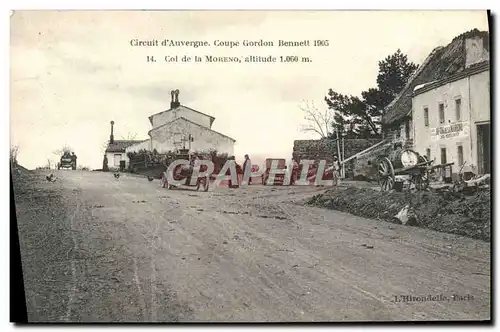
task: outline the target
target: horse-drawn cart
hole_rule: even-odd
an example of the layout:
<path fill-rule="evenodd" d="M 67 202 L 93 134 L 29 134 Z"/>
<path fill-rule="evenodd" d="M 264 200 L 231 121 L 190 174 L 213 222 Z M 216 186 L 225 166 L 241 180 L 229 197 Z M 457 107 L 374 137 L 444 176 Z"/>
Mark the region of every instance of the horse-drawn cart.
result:
<path fill-rule="evenodd" d="M 430 175 L 437 169 L 441 169 L 445 171 L 449 170 L 450 178 L 451 176 L 451 166 L 455 163 L 449 163 L 437 165 L 431 165 L 435 160 L 427 160 L 427 158 L 410 149 L 405 149 L 399 148 L 390 153 L 389 156 L 380 159 L 377 168 L 378 182 L 382 191 L 388 191 L 394 189 L 398 192 L 402 190 L 406 181 L 408 189 L 414 188 L 418 190 L 425 190 L 429 187 Z"/>

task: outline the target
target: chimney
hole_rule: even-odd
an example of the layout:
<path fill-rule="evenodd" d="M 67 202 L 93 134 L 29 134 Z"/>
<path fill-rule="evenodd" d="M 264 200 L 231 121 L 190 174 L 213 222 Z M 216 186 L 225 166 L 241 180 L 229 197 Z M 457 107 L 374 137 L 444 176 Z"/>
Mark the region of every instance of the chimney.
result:
<path fill-rule="evenodd" d="M 114 138 L 113 131 L 114 121 L 112 121 L 110 122 L 111 126 L 111 131 L 109 143 L 112 144 L 114 143 Z"/>
<path fill-rule="evenodd" d="M 174 91 L 175 95 L 175 107 L 179 107 L 180 106 L 179 97 L 179 90 L 177 89 Z"/>
<path fill-rule="evenodd" d="M 173 89 L 171 92 L 171 99 L 170 108 L 173 109 L 176 107 L 175 104 L 175 92 Z"/>
<path fill-rule="evenodd" d="M 466 68 L 477 63 L 489 60 L 489 52 L 485 47 L 483 37 L 479 36 L 475 36 L 465 40 L 466 58 Z"/>

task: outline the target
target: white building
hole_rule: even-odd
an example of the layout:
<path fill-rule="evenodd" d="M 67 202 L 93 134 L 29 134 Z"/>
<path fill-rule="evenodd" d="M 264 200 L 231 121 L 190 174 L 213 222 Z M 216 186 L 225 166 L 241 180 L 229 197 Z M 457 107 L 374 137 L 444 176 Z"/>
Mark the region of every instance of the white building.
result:
<path fill-rule="evenodd" d="M 464 171 L 479 174 L 490 172 L 490 127 L 489 32 L 474 29 L 455 37 L 446 47 L 436 47 L 410 78 L 403 89 L 386 108 L 382 121 L 386 138 L 402 142 L 406 147 L 435 160 L 435 165 L 454 162 L 451 172 L 456 175 L 465 161 Z"/>
<path fill-rule="evenodd" d="M 108 167 L 113 170 L 119 169 L 121 160 L 125 162 L 125 168 L 129 167 L 129 159 L 126 152 L 126 148 L 132 145 L 139 143 L 143 141 L 131 140 L 114 140 L 109 143 L 105 151 L 108 162 Z"/>
<path fill-rule="evenodd" d="M 435 82 L 425 85 L 414 92 L 412 100 L 413 136 L 414 149 L 421 154 L 425 154 L 430 160 L 435 158 L 437 164 L 454 162 L 454 172 L 459 170 L 465 162 L 464 172 L 471 172 L 477 174 L 482 174 L 491 172 L 490 137 L 490 71 L 489 60 L 474 65 L 457 74 Z"/>
<path fill-rule="evenodd" d="M 108 167 L 112 170 L 119 169 L 121 162 L 125 162 L 125 169 L 129 164 L 129 159 L 126 153 L 126 148 L 132 145 L 137 144 L 144 141 L 132 140 L 114 140 L 113 129 L 114 131 L 114 121 L 111 121 L 111 130 L 110 139 L 108 143 L 107 147 L 105 151 L 105 155 L 108 161 Z"/>
<path fill-rule="evenodd" d="M 212 125 L 215 119 L 214 117 L 195 110 L 180 104 L 178 99 L 179 91 L 172 91 L 172 99 L 170 109 L 151 115 L 149 118 L 152 128 L 148 133 L 150 138 L 129 146 L 124 150 L 127 152 L 137 152 L 143 149 L 151 151 L 155 150 L 159 153 L 163 153 L 181 148 L 185 145 L 187 149 L 189 146 L 192 151 L 200 151 L 216 150 L 220 153 L 226 153 L 229 155 L 234 155 L 234 146 L 235 140 L 230 137 L 213 130 Z M 188 142 L 188 137 L 192 138 Z"/>

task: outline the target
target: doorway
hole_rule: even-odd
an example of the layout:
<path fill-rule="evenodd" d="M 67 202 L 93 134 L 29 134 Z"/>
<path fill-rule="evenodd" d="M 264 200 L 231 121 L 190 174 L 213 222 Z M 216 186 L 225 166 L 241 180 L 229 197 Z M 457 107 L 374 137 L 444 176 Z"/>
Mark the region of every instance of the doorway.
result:
<path fill-rule="evenodd" d="M 121 158 L 121 154 L 114 154 L 114 165 L 115 167 L 119 167 L 120 165 Z"/>
<path fill-rule="evenodd" d="M 491 151 L 490 140 L 491 142 L 490 133 L 490 123 L 486 123 L 488 124 L 483 124 L 477 125 L 477 139 L 478 145 L 477 143 L 478 159 L 478 174 L 483 174 L 490 173 L 491 169 Z"/>

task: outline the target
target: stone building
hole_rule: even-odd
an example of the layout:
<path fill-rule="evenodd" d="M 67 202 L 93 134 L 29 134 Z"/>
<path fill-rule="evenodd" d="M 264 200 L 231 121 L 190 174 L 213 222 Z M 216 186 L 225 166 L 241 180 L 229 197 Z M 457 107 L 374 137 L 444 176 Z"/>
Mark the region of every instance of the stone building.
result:
<path fill-rule="evenodd" d="M 152 128 L 148 133 L 150 138 L 130 146 L 126 148 L 126 152 L 137 152 L 144 149 L 150 151 L 156 150 L 160 154 L 178 149 L 184 147 L 190 147 L 191 151 L 203 151 L 216 150 L 220 153 L 234 154 L 234 147 L 235 139 L 213 130 L 212 126 L 215 119 L 214 117 L 180 104 L 178 97 L 180 92 L 177 90 L 171 92 L 172 98 L 171 104 L 169 109 L 152 115 L 149 118 Z"/>

